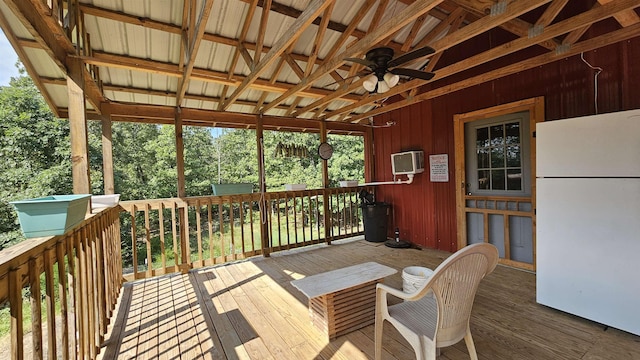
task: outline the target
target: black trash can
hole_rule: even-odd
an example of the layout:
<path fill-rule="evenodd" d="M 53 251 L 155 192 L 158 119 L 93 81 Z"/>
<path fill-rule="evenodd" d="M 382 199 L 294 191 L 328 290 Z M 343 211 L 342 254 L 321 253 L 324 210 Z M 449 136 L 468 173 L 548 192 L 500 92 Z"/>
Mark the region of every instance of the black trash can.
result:
<path fill-rule="evenodd" d="M 362 204 L 365 239 L 370 242 L 385 242 L 387 239 L 388 219 L 390 210 L 390 204 L 382 202 L 375 202 L 373 203 L 368 203 Z"/>

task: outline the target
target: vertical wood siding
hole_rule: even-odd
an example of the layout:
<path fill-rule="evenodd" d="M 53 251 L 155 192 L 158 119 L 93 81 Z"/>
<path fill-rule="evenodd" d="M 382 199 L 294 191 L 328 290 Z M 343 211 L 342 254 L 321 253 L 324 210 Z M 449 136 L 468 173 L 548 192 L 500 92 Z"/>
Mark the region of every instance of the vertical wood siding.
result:
<path fill-rule="evenodd" d="M 545 96 L 545 121 L 595 114 L 594 97 L 594 72 L 577 55 L 543 66 L 462 90 L 384 114 L 375 118 L 375 123 L 380 125 L 390 121 L 396 122 L 394 126 L 374 129 L 374 181 L 392 181 L 390 154 L 398 152 L 412 150 L 423 150 L 425 154 L 425 173 L 416 175 L 411 185 L 379 185 L 376 191 L 376 201 L 391 202 L 393 211 L 389 221 L 389 237 L 397 226 L 400 230 L 401 237 L 421 246 L 449 251 L 457 251 L 456 236 L 456 215 L 455 192 L 459 184 L 455 184 L 453 120 L 454 115 L 539 96 Z M 585 59 L 595 67 L 604 68 L 598 78 L 598 112 L 603 113 L 640 108 L 640 97 L 635 89 L 640 88 L 640 37 L 611 45 L 584 54 Z M 428 155 L 449 154 L 449 183 L 433 183 L 429 181 Z"/>

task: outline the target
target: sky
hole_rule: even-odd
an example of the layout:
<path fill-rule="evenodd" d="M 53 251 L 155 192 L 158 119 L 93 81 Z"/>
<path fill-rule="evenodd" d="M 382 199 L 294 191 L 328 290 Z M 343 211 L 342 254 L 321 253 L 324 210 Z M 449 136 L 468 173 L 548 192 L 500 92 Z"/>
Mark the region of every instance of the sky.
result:
<path fill-rule="evenodd" d="M 13 48 L 7 39 L 2 31 L 0 31 L 0 86 L 7 86 L 11 78 L 19 75 L 15 64 L 18 58 Z"/>

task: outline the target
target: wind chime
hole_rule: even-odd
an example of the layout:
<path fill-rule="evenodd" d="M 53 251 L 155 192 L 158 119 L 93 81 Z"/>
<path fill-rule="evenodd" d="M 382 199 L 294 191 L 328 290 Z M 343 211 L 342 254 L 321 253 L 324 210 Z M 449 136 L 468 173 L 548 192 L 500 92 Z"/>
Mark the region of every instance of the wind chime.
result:
<path fill-rule="evenodd" d="M 299 145 L 282 144 L 280 141 L 276 147 L 274 157 L 293 157 L 304 158 L 309 157 L 309 151 L 305 146 Z"/>

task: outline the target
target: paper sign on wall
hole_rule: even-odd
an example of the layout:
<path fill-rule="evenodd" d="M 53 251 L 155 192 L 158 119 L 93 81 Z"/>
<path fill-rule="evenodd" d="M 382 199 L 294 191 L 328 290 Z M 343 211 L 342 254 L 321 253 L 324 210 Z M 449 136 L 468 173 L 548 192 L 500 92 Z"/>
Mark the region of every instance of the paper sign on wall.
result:
<path fill-rule="evenodd" d="M 449 182 L 448 158 L 448 154 L 439 154 L 435 155 L 429 155 L 430 173 L 430 182 Z"/>

